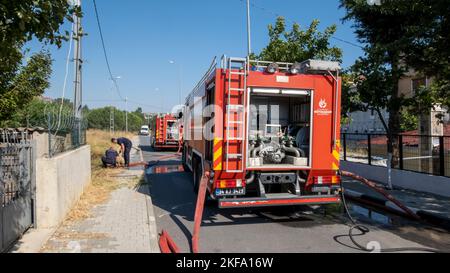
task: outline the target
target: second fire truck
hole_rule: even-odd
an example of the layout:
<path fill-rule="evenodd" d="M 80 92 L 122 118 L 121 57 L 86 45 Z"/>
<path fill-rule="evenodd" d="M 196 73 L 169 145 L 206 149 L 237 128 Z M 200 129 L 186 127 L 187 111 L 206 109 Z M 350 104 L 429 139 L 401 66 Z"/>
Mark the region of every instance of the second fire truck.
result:
<path fill-rule="evenodd" d="M 180 145 L 182 130 L 179 125 L 179 121 L 176 119 L 174 115 L 170 114 L 159 114 L 156 118 L 155 126 L 153 131 L 154 133 L 152 141 L 152 147 L 157 150 L 178 149 Z"/>
<path fill-rule="evenodd" d="M 209 195 L 223 208 L 324 204 L 340 203 L 339 153 L 340 145 L 340 91 L 339 64 L 334 62 L 311 60 L 300 63 L 283 63 L 251 61 L 245 58 L 232 58 L 222 57 L 221 68 L 214 62 L 199 83 L 187 98 L 185 107 L 181 115 L 184 129 L 183 138 L 183 166 L 193 172 L 194 189 L 198 190 L 202 175 L 207 171 L 211 174 L 208 186 Z"/>

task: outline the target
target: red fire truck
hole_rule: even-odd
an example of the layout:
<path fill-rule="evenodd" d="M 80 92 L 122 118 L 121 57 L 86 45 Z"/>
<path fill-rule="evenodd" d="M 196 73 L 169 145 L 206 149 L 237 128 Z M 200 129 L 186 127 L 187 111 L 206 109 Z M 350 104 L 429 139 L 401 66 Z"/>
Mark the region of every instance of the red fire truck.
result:
<path fill-rule="evenodd" d="M 152 144 L 152 147 L 157 150 L 171 149 L 175 149 L 179 148 L 180 142 L 180 137 L 182 133 L 179 125 L 179 121 L 174 115 L 170 114 L 159 114 L 156 118 L 155 126 L 153 131 L 154 133 Z"/>
<path fill-rule="evenodd" d="M 219 207 L 223 208 L 327 204 L 340 202 L 339 150 L 340 146 L 340 89 L 339 64 L 335 62 L 312 60 L 294 64 L 257 61 L 250 61 L 245 58 L 228 58 L 223 56 L 220 69 L 215 59 L 210 68 L 186 100 L 185 106 L 180 116 L 184 125 L 182 161 L 185 168 L 193 172 L 194 182 L 194 189 L 198 190 L 200 180 L 206 170 L 211 174 L 208 189 L 210 197 L 218 201 Z"/>

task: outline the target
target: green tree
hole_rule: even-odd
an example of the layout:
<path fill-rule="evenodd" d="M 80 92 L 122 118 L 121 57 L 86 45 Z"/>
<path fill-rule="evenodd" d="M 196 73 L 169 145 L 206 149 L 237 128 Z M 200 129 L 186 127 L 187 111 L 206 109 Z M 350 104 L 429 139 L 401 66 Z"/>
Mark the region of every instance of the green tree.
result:
<path fill-rule="evenodd" d="M 405 57 L 405 53 L 411 45 L 408 38 L 410 34 L 405 34 L 411 26 L 412 20 L 416 20 L 422 11 L 410 9 L 412 1 L 383 1 L 381 5 L 369 5 L 367 1 L 357 0 L 341 0 L 341 6 L 347 10 L 343 21 L 352 21 L 355 32 L 360 42 L 365 44 L 365 55 L 358 60 L 353 67 L 358 98 L 363 107 L 375 110 L 382 121 L 388 136 L 388 153 L 393 155 L 392 166 L 398 165 L 398 139 L 394 136 L 401 132 L 401 109 L 408 104 L 408 99 L 401 94 L 397 84 L 408 69 Z M 389 116 L 389 121 L 385 122 L 381 114 L 381 109 L 387 109 Z"/>
<path fill-rule="evenodd" d="M 117 118 L 118 112 L 115 108 L 108 107 L 104 107 L 106 108 L 93 109 L 89 111 L 85 117 L 87 118 L 88 122 L 88 128 L 93 129 L 109 130 L 110 126 L 110 115 L 111 111 L 114 111 L 116 124 L 116 129 L 118 129 L 117 123 L 118 117 Z"/>
<path fill-rule="evenodd" d="M 49 54 L 42 52 L 31 57 L 27 64 L 17 71 L 15 77 L 6 84 L 5 83 L 0 91 L 0 120 L 5 122 L 12 117 L 17 110 L 22 109 L 35 97 L 41 95 L 49 85 L 49 79 L 52 72 L 51 65 L 53 64 Z"/>
<path fill-rule="evenodd" d="M 318 59 L 336 61 L 342 61 L 342 50 L 336 47 L 331 47 L 329 41 L 330 39 L 336 31 L 336 25 L 329 26 L 322 32 L 318 31 L 319 21 L 315 19 L 306 30 L 302 30 L 298 24 L 294 23 L 290 31 L 286 31 L 286 23 L 284 17 L 278 17 L 276 21 L 275 25 L 269 25 L 268 29 L 269 33 L 269 44 L 263 49 L 259 55 L 254 55 L 251 57 L 261 60 L 284 62 L 301 62 L 310 59 Z"/>
<path fill-rule="evenodd" d="M 88 111 L 86 115 L 88 123 L 88 128 L 93 129 L 110 130 L 110 117 L 111 111 L 114 111 L 114 124 L 115 130 L 120 131 L 125 131 L 126 127 L 126 111 L 119 110 L 114 107 L 105 107 L 103 108 L 94 109 Z M 139 108 L 136 111 L 128 113 L 128 125 L 129 131 L 138 131 L 142 125 L 146 123 L 144 116 L 141 114 Z"/>
<path fill-rule="evenodd" d="M 449 81 L 450 77 L 450 54 L 448 47 L 450 40 L 450 7 L 447 0 L 383 0 L 380 5 L 368 5 L 367 1 L 357 0 L 341 0 L 341 6 L 346 9 L 346 15 L 343 20 L 353 22 L 356 35 L 361 43 L 365 44 L 365 55 L 356 62 L 353 68 L 355 82 L 357 86 L 357 92 L 355 100 L 360 102 L 362 106 L 376 110 L 383 121 L 379 110 L 385 108 L 389 113 L 389 122 L 384 124 L 388 137 L 388 150 L 393 156 L 392 166 L 396 166 L 398 159 L 398 144 L 394 135 L 411 126 L 411 122 L 404 123 L 412 113 L 418 114 L 429 111 L 437 103 L 450 105 Z M 413 97 L 407 98 L 400 93 L 398 86 L 399 81 L 409 69 L 413 69 L 417 72 L 437 78 L 432 88 L 423 88 Z"/>
<path fill-rule="evenodd" d="M 60 26 L 67 20 L 72 21 L 72 14 L 76 13 L 81 16 L 81 12 L 80 7 L 72 7 L 67 0 L 24 0 L 18 1 L 0 0 L 0 40 L 0 120 L 8 119 L 13 115 L 15 110 L 22 107 L 32 100 L 34 96 L 42 94 L 44 89 L 48 87 L 48 76 L 50 72 L 51 60 L 48 53 L 39 53 L 31 57 L 27 64 L 22 65 L 24 53 L 23 47 L 29 40 L 36 39 L 45 44 L 56 44 L 59 48 L 64 40 L 67 40 L 69 32 L 61 33 Z"/>
<path fill-rule="evenodd" d="M 450 3 L 446 0 L 420 0 L 408 1 L 402 0 L 403 5 L 409 5 L 414 12 L 408 22 L 408 26 L 404 32 L 404 40 L 406 40 L 408 45 L 404 49 L 405 63 L 410 67 L 426 76 L 434 79 L 430 88 L 421 88 L 417 95 L 412 101 L 414 108 L 427 111 L 433 107 L 438 103 L 450 107 L 450 52 L 449 48 L 450 40 Z M 413 13 L 404 8 L 408 12 Z"/>

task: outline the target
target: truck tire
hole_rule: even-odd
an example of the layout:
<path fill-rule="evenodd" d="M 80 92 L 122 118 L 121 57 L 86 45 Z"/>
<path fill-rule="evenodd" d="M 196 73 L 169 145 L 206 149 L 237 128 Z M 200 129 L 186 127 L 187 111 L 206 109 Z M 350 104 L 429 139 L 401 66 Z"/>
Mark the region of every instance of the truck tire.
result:
<path fill-rule="evenodd" d="M 203 175 L 201 165 L 201 164 L 197 162 L 200 160 L 195 160 L 194 158 L 193 167 L 194 187 L 194 191 L 198 196 L 200 182 Z M 212 199 L 209 194 L 208 189 L 206 189 L 205 196 L 205 201 L 204 203 L 205 207 L 211 207 L 217 204 L 217 201 Z"/>
<path fill-rule="evenodd" d="M 186 159 L 187 161 L 186 156 L 186 150 L 184 149 L 182 153 L 182 165 L 185 172 L 190 172 L 190 170 L 187 164 Z"/>
<path fill-rule="evenodd" d="M 193 164 L 193 177 L 194 177 L 193 181 L 194 185 L 193 184 L 194 191 L 197 195 L 199 190 L 199 185 L 203 174 L 202 173 L 201 163 L 199 163 L 197 159 L 194 159 Z"/>

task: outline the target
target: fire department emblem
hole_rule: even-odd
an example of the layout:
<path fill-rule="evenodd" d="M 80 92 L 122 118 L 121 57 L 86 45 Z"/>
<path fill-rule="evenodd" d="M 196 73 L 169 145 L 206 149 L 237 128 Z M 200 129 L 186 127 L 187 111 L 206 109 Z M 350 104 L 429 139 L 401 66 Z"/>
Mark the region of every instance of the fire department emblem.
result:
<path fill-rule="evenodd" d="M 332 111 L 326 107 L 328 107 L 328 104 L 325 99 L 321 99 L 318 104 L 318 109 L 313 112 L 317 115 L 323 116 L 327 116 L 332 114 Z"/>

